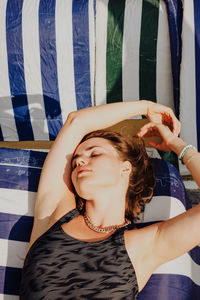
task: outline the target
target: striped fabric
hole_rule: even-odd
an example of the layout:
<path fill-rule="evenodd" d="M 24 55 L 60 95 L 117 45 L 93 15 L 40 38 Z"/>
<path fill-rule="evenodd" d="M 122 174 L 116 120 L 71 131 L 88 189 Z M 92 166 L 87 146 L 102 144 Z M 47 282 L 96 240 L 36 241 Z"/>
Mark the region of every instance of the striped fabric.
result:
<path fill-rule="evenodd" d="M 142 0 L 102 0 L 96 2 L 96 60 L 95 101 L 96 105 L 115 102 L 143 99 L 149 100 L 166 105 L 172 108 L 178 117 L 179 111 L 179 80 L 180 58 L 180 34 L 179 23 L 181 19 L 180 14 L 181 9 L 176 1 Z M 173 163 L 178 169 L 178 160 L 172 151 L 168 153 L 161 153 L 162 158 Z"/>
<path fill-rule="evenodd" d="M 69 112 L 93 105 L 94 77 L 94 20 L 95 0 L 48 0 L 0 0 L 0 7 L 0 90 L 0 140 L 54 140 L 58 133 Z"/>
<path fill-rule="evenodd" d="M 33 210 L 35 197 L 40 174 L 43 163 L 46 156 L 46 152 L 10 149 L 2 148 L 0 151 L 0 212 L 0 247 L 1 251 L 0 260 L 0 299 L 11 300 L 15 300 L 19 299 L 19 286 L 22 267 L 33 223 Z M 200 299 L 200 250 L 197 246 L 192 251 L 173 261 L 162 266 L 156 270 L 139 296 L 139 300 L 160 299 L 164 300 L 175 299 L 177 300 Z M 178 214 L 183 212 L 190 207 L 186 197 L 184 187 L 179 174 L 173 166 L 159 159 L 152 159 L 155 166 L 157 175 L 156 186 L 153 199 L 146 207 L 145 212 L 137 226 L 141 227 L 156 221 L 165 220 Z"/>
<path fill-rule="evenodd" d="M 173 86 L 171 62 L 170 40 L 167 9 L 164 1 L 152 0 L 153 1 L 143 0 L 102 0 L 96 2 L 96 76 L 95 97 L 97 105 L 104 103 L 142 99 L 147 99 L 167 105 L 174 109 Z"/>
<path fill-rule="evenodd" d="M 182 123 L 181 136 L 187 143 L 192 144 L 197 147 L 200 152 L 200 8 L 199 1 L 193 0 L 184 0 L 184 6 L 182 40 L 182 61 L 181 66 L 180 99 L 180 119 Z"/>

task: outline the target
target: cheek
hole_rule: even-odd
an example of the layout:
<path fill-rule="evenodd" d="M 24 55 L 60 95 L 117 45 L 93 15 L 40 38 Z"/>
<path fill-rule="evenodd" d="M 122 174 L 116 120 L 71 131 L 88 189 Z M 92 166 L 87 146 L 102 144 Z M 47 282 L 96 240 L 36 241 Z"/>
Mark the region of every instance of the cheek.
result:
<path fill-rule="evenodd" d="M 99 177 L 101 177 L 101 179 L 105 181 L 105 180 L 112 181 L 118 179 L 119 179 L 120 175 L 120 166 L 118 162 L 118 161 L 108 159 L 101 162 L 99 162 L 99 164 L 95 170 L 96 175 Z"/>
<path fill-rule="evenodd" d="M 75 179 L 75 172 L 72 172 L 71 175 L 71 180 L 74 185 Z"/>

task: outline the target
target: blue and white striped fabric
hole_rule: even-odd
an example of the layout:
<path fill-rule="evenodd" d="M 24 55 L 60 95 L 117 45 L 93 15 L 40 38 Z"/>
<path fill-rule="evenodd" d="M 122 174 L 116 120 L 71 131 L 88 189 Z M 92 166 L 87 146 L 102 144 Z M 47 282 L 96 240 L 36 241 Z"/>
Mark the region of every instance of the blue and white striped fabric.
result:
<path fill-rule="evenodd" d="M 0 0 L 0 7 L 0 90 L 0 140 L 54 140 L 58 133 L 69 112 L 93 105 L 94 75 L 94 59 L 95 55 L 94 36 L 94 24 L 95 0 L 48 0 Z"/>
<path fill-rule="evenodd" d="M 19 286 L 22 267 L 33 223 L 33 214 L 34 202 L 41 169 L 47 152 L 1 148 L 0 151 L 0 212 L 0 247 L 1 251 L 0 260 L 0 299 L 11 300 L 15 300 L 19 299 Z M 150 279 L 146 286 L 139 296 L 139 300 L 159 299 L 166 300 L 176 299 L 177 300 L 200 299 L 200 248 L 196 247 L 187 254 L 157 269 Z M 158 159 L 152 159 L 156 167 L 157 179 L 156 187 L 152 201 L 147 205 L 144 215 L 141 215 L 141 221 L 137 225 L 138 227 L 143 226 L 156 221 L 165 220 L 178 214 L 183 212 L 191 206 L 186 197 L 184 187 L 179 174 L 175 168 L 170 164 Z"/>
<path fill-rule="evenodd" d="M 187 143 L 192 144 L 197 147 L 200 152 L 200 8 L 199 1 L 195 0 L 183 0 L 184 8 L 183 20 L 182 37 L 182 57 L 181 70 L 180 93 L 180 119 L 182 123 L 181 136 Z"/>

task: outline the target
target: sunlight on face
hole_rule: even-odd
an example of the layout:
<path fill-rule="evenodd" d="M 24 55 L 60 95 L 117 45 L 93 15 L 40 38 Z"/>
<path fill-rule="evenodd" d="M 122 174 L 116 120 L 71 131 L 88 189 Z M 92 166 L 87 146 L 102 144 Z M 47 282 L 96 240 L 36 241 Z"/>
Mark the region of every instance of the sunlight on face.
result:
<path fill-rule="evenodd" d="M 117 185 L 120 179 L 121 170 L 122 162 L 119 158 L 118 153 L 109 141 L 103 138 L 98 138 L 89 139 L 79 145 L 76 150 L 72 159 L 72 172 L 71 176 L 74 187 L 79 196 L 86 199 L 89 194 L 97 191 L 98 190 L 110 187 Z"/>

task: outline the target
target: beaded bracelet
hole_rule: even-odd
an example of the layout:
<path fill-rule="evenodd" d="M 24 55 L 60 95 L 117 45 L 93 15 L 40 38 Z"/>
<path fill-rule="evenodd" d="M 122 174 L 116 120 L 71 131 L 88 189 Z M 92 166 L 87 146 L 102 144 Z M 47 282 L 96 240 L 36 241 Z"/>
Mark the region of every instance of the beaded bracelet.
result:
<path fill-rule="evenodd" d="M 188 150 L 192 148 L 193 149 L 198 150 L 192 145 L 188 145 L 184 147 L 179 156 L 179 160 L 180 160 L 182 164 L 184 164 L 183 159 L 184 156 Z"/>

